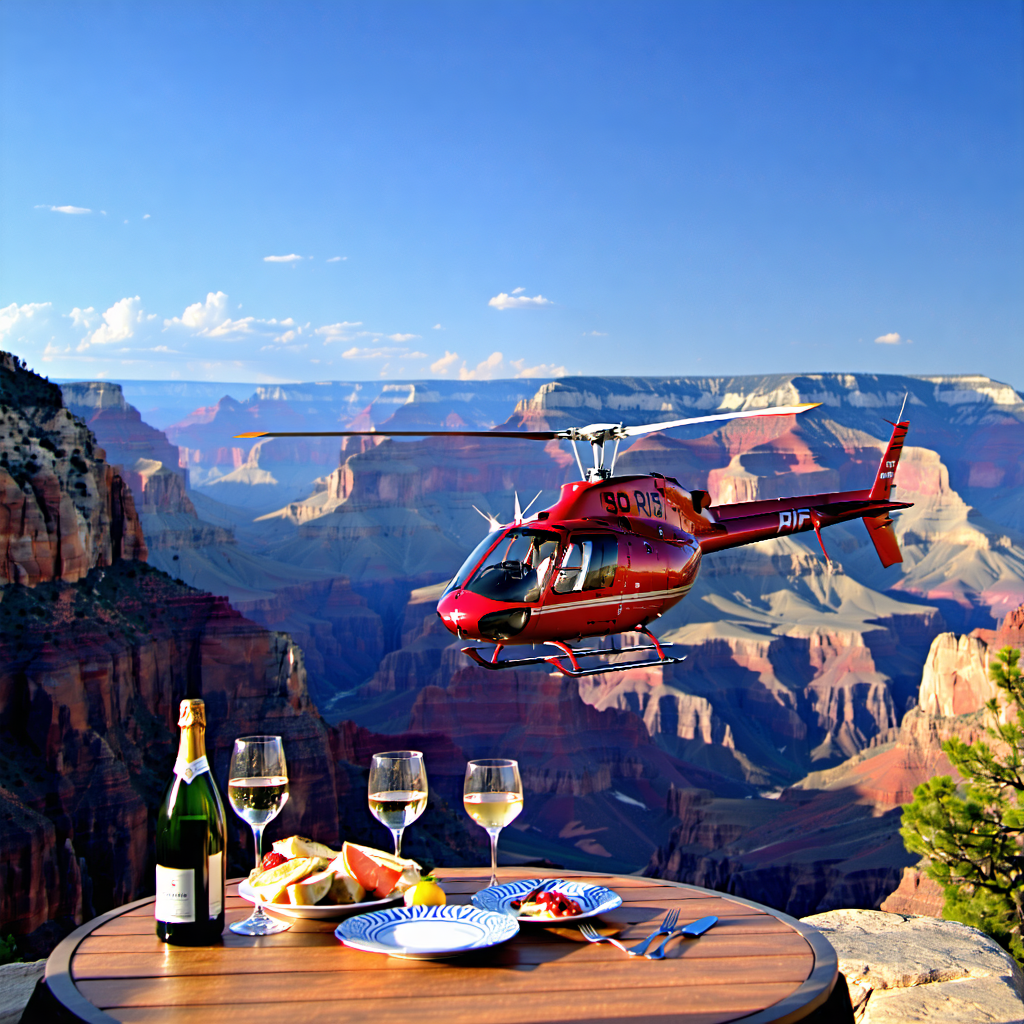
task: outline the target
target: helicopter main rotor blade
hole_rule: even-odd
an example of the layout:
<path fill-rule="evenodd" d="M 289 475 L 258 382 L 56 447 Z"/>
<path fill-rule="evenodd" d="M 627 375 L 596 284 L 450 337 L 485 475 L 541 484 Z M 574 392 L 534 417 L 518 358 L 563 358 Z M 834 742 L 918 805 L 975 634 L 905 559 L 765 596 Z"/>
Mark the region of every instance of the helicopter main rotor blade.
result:
<path fill-rule="evenodd" d="M 791 415 L 800 414 L 817 407 L 823 403 L 803 403 L 797 405 L 767 408 L 760 410 L 749 410 L 695 417 L 644 425 L 620 427 L 615 437 L 631 437 L 685 425 L 773 415 Z"/>
<path fill-rule="evenodd" d="M 314 432 L 304 431 L 289 432 L 275 431 L 245 432 L 233 437 L 238 438 L 311 437 L 349 437 L 360 436 L 401 437 L 467 437 L 514 438 L 545 441 L 558 439 L 564 436 L 564 432 L 552 431 L 503 431 L 407 430 L 395 430 L 382 429 L 378 430 Z"/>
<path fill-rule="evenodd" d="M 823 403 L 805 403 L 797 405 L 714 414 L 633 426 L 617 424 L 592 424 L 585 427 L 543 431 L 457 430 L 362 430 L 309 432 L 305 431 L 262 431 L 241 433 L 235 438 L 314 437 L 346 437 L 369 436 L 392 437 L 475 437 L 523 439 L 540 441 L 561 440 L 584 440 L 594 444 L 602 444 L 608 440 L 631 437 L 681 426 L 761 416 L 801 414 Z"/>

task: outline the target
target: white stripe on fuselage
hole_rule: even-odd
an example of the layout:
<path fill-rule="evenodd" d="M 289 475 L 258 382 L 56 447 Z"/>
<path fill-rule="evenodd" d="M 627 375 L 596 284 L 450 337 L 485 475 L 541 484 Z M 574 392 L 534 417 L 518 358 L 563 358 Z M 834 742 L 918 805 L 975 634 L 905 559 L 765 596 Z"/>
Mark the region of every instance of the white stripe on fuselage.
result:
<path fill-rule="evenodd" d="M 671 589 L 642 593 L 615 595 L 549 605 L 532 611 L 533 617 L 549 613 L 602 607 L 608 605 L 624 605 L 652 601 L 662 601 L 685 596 L 693 586 L 692 582 L 685 586 Z"/>

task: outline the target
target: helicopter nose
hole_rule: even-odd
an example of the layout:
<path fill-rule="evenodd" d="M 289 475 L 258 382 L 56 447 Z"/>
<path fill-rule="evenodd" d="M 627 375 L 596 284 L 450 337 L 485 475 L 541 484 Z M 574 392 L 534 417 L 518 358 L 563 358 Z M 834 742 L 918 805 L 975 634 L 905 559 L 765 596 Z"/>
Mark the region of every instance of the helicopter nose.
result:
<path fill-rule="evenodd" d="M 437 608 L 438 614 L 451 633 L 458 635 L 460 631 L 460 622 L 464 630 L 465 614 L 460 612 L 457 606 L 460 592 L 453 593 L 444 595 L 439 602 Z"/>

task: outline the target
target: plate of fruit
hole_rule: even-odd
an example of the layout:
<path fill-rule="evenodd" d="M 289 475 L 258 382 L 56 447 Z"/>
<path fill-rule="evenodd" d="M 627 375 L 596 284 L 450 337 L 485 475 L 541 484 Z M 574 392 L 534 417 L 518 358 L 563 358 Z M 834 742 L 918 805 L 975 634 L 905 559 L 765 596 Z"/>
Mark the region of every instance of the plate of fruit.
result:
<path fill-rule="evenodd" d="M 534 878 L 484 888 L 471 897 L 471 904 L 479 909 L 517 915 L 520 923 L 533 921 L 547 924 L 571 922 L 595 916 L 615 909 L 622 905 L 622 897 L 606 887 L 560 879 L 546 879 Z M 527 902 L 521 903 L 531 892 L 535 893 Z M 546 881 L 543 891 L 534 891 Z"/>
<path fill-rule="evenodd" d="M 395 857 L 383 851 L 346 842 L 338 851 L 298 835 L 274 843 L 272 851 L 265 855 L 259 868 L 238 886 L 238 895 L 252 903 L 262 903 L 270 912 L 294 918 L 340 920 L 352 915 L 380 909 L 401 901 L 407 892 L 421 881 L 422 873 L 418 862 Z"/>

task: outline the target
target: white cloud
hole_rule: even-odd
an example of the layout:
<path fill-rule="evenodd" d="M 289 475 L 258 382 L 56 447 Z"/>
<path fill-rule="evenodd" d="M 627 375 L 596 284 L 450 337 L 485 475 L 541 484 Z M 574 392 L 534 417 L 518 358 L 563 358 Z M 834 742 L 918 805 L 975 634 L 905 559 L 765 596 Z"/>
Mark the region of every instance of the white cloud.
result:
<path fill-rule="evenodd" d="M 84 309 L 77 307 L 73 308 L 70 314 L 64 315 L 71 318 L 76 329 L 80 329 L 91 330 L 99 315 L 95 309 L 91 306 Z"/>
<path fill-rule="evenodd" d="M 510 360 L 510 365 L 515 371 L 515 378 L 534 378 L 538 377 L 553 378 L 565 376 L 567 372 L 566 367 L 552 364 L 542 364 L 532 367 L 525 367 L 526 359 Z"/>
<path fill-rule="evenodd" d="M 74 215 L 88 214 L 92 213 L 92 209 L 73 206 L 71 205 L 57 206 L 45 204 L 36 204 L 35 209 L 47 209 L 53 212 Z"/>
<path fill-rule="evenodd" d="M 433 330 L 442 330 L 445 328 L 443 328 L 441 323 L 436 323 L 438 324 L 433 325 Z"/>
<path fill-rule="evenodd" d="M 315 329 L 314 333 L 324 337 L 324 345 L 341 341 L 346 342 L 354 340 L 361 332 L 356 332 L 352 329 L 362 326 L 362 322 L 351 322 L 343 321 L 336 323 L 322 326 Z"/>
<path fill-rule="evenodd" d="M 510 293 L 513 295 L 517 295 L 525 292 L 525 288 L 521 287 L 517 287 Z"/>
<path fill-rule="evenodd" d="M 503 355 L 500 351 L 496 351 L 479 363 L 476 368 L 472 370 L 468 369 L 464 362 L 459 372 L 459 380 L 478 380 L 493 379 L 500 376 L 503 365 Z"/>
<path fill-rule="evenodd" d="M 433 356 L 412 346 L 418 335 L 367 330 L 361 321 L 341 321 L 319 325 L 282 318 L 240 317 L 235 304 L 224 291 L 211 291 L 202 300 L 188 304 L 166 319 L 145 311 L 140 296 L 122 298 L 113 304 L 76 306 L 59 315 L 51 303 L 12 304 L 0 308 L 0 345 L 55 376 L 98 379 L 128 374 L 141 378 L 213 380 L 238 379 L 270 383 L 308 379 L 315 367 L 310 357 L 322 354 L 326 365 L 333 356 L 321 352 L 321 346 L 345 341 L 342 365 L 376 373 L 386 365 L 388 375 L 424 373 Z M 461 361 L 456 354 L 451 376 L 455 376 Z"/>
<path fill-rule="evenodd" d="M 554 378 L 566 375 L 567 371 L 565 367 L 552 364 L 539 364 L 535 366 L 527 366 L 525 359 L 512 360 L 506 365 L 503 355 L 500 351 L 496 351 L 472 368 L 455 352 L 446 351 L 444 356 L 431 364 L 430 371 L 437 376 L 449 376 L 457 369 L 457 375 L 460 380 L 487 380 L 505 377 L 532 378 L 544 377 Z"/>
<path fill-rule="evenodd" d="M 31 303 L 20 305 L 12 303 L 6 307 L 0 309 L 0 341 L 4 342 L 21 340 L 25 333 L 33 328 L 37 328 L 48 320 L 49 314 L 52 309 L 52 303 Z"/>
<path fill-rule="evenodd" d="M 909 339 L 902 339 L 900 333 L 892 332 L 880 336 L 875 339 L 876 344 L 894 345 L 905 344 L 912 344 L 913 342 Z"/>
<path fill-rule="evenodd" d="M 594 330 L 589 332 L 589 336 L 602 337 L 608 336 L 606 332 L 602 332 Z M 585 331 L 584 336 L 587 336 Z"/>
<path fill-rule="evenodd" d="M 265 256 L 263 259 L 264 262 L 279 263 L 291 263 L 300 261 L 304 258 L 300 255 L 292 253 L 294 254 L 282 255 L 281 256 L 275 255 Z"/>
<path fill-rule="evenodd" d="M 422 359 L 420 358 L 428 358 L 425 353 L 417 352 L 410 352 L 405 346 L 380 346 L 376 345 L 372 347 L 362 347 L 354 346 L 341 354 L 343 359 L 388 359 L 394 357 Z"/>
<path fill-rule="evenodd" d="M 156 314 L 146 314 L 142 308 L 140 296 L 122 298 L 116 302 L 103 313 L 103 321 L 97 329 L 80 341 L 77 351 L 81 352 L 93 345 L 103 345 L 121 342 L 134 338 L 138 327 L 156 319 Z"/>
<path fill-rule="evenodd" d="M 332 262 L 347 261 L 348 257 L 335 256 L 327 259 L 326 262 Z"/>
<path fill-rule="evenodd" d="M 181 316 L 164 320 L 165 328 L 188 331 L 191 335 L 226 340 L 236 340 L 256 334 L 279 336 L 281 327 L 289 328 L 295 325 L 291 317 L 281 321 L 275 319 L 261 320 L 254 317 L 231 319 L 228 309 L 229 298 L 225 292 L 209 292 L 205 302 L 197 302 L 187 307 Z"/>
<path fill-rule="evenodd" d="M 516 294 L 524 289 L 517 289 L 511 294 L 502 292 L 488 301 L 488 305 L 499 310 L 519 308 L 534 308 L 552 304 L 551 300 L 539 295 L 532 297 Z"/>
<path fill-rule="evenodd" d="M 48 343 L 43 351 L 42 358 L 42 362 L 52 362 L 57 356 L 67 355 L 71 353 L 71 346 L 69 345 L 62 348 L 58 345 L 52 343 Z"/>
<path fill-rule="evenodd" d="M 145 214 L 144 214 L 142 219 L 150 219 L 151 217 L 151 215 L 147 213 Z"/>
<path fill-rule="evenodd" d="M 445 355 L 430 365 L 431 372 L 437 375 L 444 375 L 456 365 L 461 360 L 457 352 L 450 352 L 446 350 Z"/>

